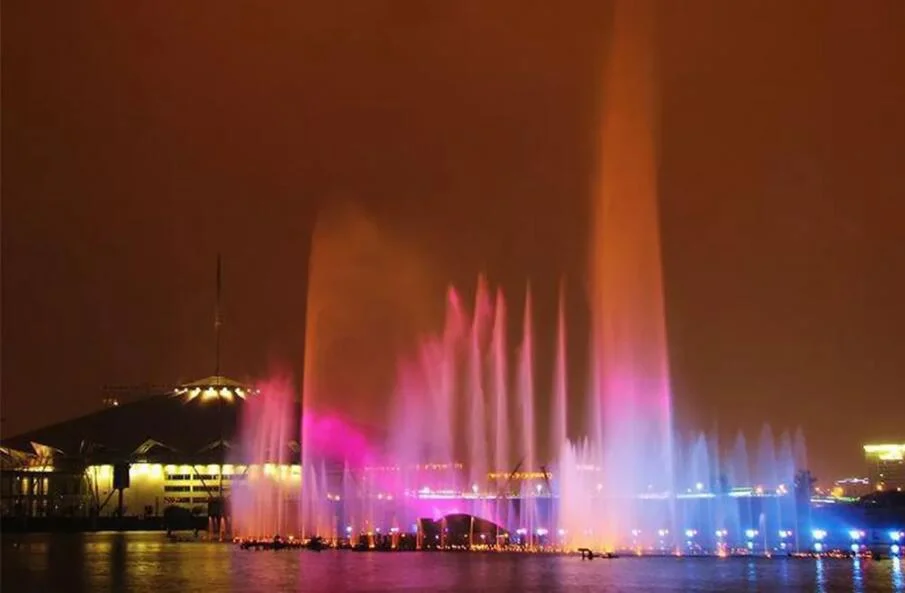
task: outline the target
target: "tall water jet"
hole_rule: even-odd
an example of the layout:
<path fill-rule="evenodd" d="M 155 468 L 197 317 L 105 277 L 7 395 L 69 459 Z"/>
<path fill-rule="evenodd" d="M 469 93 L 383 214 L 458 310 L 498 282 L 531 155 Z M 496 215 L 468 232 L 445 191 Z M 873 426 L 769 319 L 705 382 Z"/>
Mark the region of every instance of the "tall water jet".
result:
<path fill-rule="evenodd" d="M 519 454 L 521 466 L 524 470 L 533 471 L 537 469 L 535 453 L 536 441 L 535 437 L 534 366 L 534 353 L 532 323 L 532 304 L 530 285 L 526 290 L 524 315 L 522 330 L 522 341 L 519 353 L 517 391 L 517 403 L 521 409 L 521 438 Z M 529 540 L 533 536 L 537 513 L 537 502 L 531 489 L 531 484 L 526 481 L 522 483 L 522 509 L 523 525 L 528 531 Z"/>
<path fill-rule="evenodd" d="M 554 371 L 553 388 L 553 421 L 550 439 L 552 450 L 557 451 L 568 439 L 567 400 L 568 389 L 567 380 L 567 365 L 564 287 L 561 282 L 559 292 L 557 318 L 557 326 Z"/>
<path fill-rule="evenodd" d="M 762 428 L 758 442 L 755 479 L 759 485 L 768 485 L 777 483 L 776 461 L 776 453 L 773 432 L 769 424 L 764 424 Z"/>
<path fill-rule="evenodd" d="M 804 435 L 802 430 L 799 426 L 795 431 L 793 438 L 793 450 L 794 462 L 796 466 L 796 470 L 804 470 L 808 468 L 807 454 L 807 450 Z"/>
<path fill-rule="evenodd" d="M 592 432 L 602 453 L 602 509 L 597 542 L 611 548 L 621 545 L 632 531 L 651 521 L 638 515 L 635 495 L 646 491 L 673 493 L 672 410 L 667 350 L 657 191 L 657 117 L 654 46 L 654 5 L 648 0 L 617 0 L 614 5 L 613 34 L 605 77 L 599 178 L 593 199 L 591 239 L 592 379 L 591 413 L 598 425 Z"/>
<path fill-rule="evenodd" d="M 379 224 L 360 209 L 343 204 L 320 213 L 313 234 L 309 268 L 306 323 L 303 396 L 306 410 L 313 408 L 323 413 L 341 411 L 344 418 L 357 424 L 373 426 L 383 424 L 396 379 L 398 353 L 413 351 L 423 333 L 434 328 L 441 315 L 434 296 L 442 284 L 434 282 L 430 267 L 421 252 Z"/>
<path fill-rule="evenodd" d="M 494 319 L 492 331 L 491 360 L 493 383 L 494 405 L 494 412 L 493 435 L 495 447 L 494 466 L 495 471 L 500 472 L 506 471 L 509 467 L 510 462 L 508 446 L 509 442 L 508 418 L 509 414 L 508 373 L 506 335 L 506 306 L 502 291 L 498 289 L 496 295 L 494 307 Z"/>
<path fill-rule="evenodd" d="M 465 443 L 463 442 L 464 414 L 457 402 L 459 391 L 459 367 L 458 362 L 463 340 L 466 335 L 466 317 L 458 294 L 451 286 L 448 292 L 446 322 L 443 337 L 443 352 L 441 362 L 441 407 L 447 419 L 447 434 L 439 435 L 448 440 L 450 447 L 448 456 L 434 460 L 443 463 L 457 462 L 462 454 Z M 451 486 L 456 487 L 460 485 L 456 483 L 461 477 L 455 473 Z"/>
<path fill-rule="evenodd" d="M 431 327 L 438 314 L 434 307 L 432 275 L 420 252 L 389 233 L 361 210 L 347 202 L 320 213 L 313 234 L 309 268 L 302 398 L 303 415 L 321 418 L 341 418 L 355 426 L 368 428 L 371 433 L 383 428 L 396 381 L 397 352 L 413 352 L 422 332 Z M 307 479 L 302 491 L 305 528 L 310 530 L 317 522 L 316 514 L 325 493 L 315 488 L 323 458 L 315 456 L 311 431 L 302 428 L 302 463 Z"/>
<path fill-rule="evenodd" d="M 469 457 L 473 465 L 469 469 L 472 488 L 476 490 L 485 485 L 488 467 L 487 427 L 485 420 L 484 364 L 483 347 L 486 337 L 488 325 L 492 315 L 490 301 L 484 278 L 479 277 L 475 299 L 474 316 L 472 322 L 469 357 L 469 400 L 470 412 L 468 424 L 469 441 L 468 445 Z"/>

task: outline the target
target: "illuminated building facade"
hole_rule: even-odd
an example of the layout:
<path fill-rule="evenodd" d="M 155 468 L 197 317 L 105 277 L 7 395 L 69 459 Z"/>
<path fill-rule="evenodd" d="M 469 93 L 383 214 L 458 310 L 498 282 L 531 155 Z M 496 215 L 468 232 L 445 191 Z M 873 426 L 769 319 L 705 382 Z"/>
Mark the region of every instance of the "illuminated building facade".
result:
<path fill-rule="evenodd" d="M 234 484 L 263 477 L 301 486 L 298 434 L 289 435 L 280 463 L 243 464 L 243 453 L 237 445 L 240 412 L 247 398 L 255 396 L 252 388 L 227 378 L 214 376 L 132 402 L 104 403 L 103 409 L 89 415 L 4 440 L 0 449 L 0 514 L 5 517 L 114 517 L 145 518 L 162 517 L 171 506 L 201 516 L 217 513 L 234 490 Z M 300 488 L 286 488 L 287 497 Z"/>
<path fill-rule="evenodd" d="M 868 469 L 868 479 L 873 488 L 877 490 L 886 490 L 901 491 L 905 490 L 905 443 L 900 444 L 868 444 L 863 446 Z"/>

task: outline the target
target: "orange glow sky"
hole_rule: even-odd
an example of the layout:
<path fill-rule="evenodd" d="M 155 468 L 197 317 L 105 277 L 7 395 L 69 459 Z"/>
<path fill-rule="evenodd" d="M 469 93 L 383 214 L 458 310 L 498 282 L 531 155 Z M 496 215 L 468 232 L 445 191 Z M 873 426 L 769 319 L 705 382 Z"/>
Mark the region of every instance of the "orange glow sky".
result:
<path fill-rule="evenodd" d="M 358 201 L 380 227 L 419 254 L 439 287 L 449 280 L 471 290 L 479 270 L 508 290 L 515 320 L 528 277 L 534 290 L 539 358 L 551 362 L 558 278 L 566 274 L 573 359 L 585 356 L 588 215 L 608 18 L 605 2 L 456 2 L 220 2 L 70 3 L 4 2 L 2 26 L 2 408 L 4 436 L 96 409 L 105 384 L 173 383 L 209 375 L 213 368 L 212 308 L 216 252 L 224 253 L 224 372 L 239 379 L 260 376 L 276 361 L 301 371 L 309 242 L 317 209 L 340 200 Z M 818 477 L 862 472 L 860 443 L 876 438 L 905 440 L 905 346 L 905 247 L 905 4 L 897 0 L 691 1 L 662 3 L 660 191 L 668 325 L 677 413 L 687 425 L 747 431 L 752 441 L 763 422 L 805 430 Z"/>

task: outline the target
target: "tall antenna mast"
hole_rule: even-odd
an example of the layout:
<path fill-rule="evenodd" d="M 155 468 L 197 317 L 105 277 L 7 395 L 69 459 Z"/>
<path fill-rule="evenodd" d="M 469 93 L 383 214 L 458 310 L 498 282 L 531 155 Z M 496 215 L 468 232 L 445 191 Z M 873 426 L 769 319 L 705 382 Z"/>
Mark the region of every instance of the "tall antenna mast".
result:
<path fill-rule="evenodd" d="M 216 269 L 216 293 L 214 326 L 215 330 L 215 386 L 218 403 L 218 412 L 220 428 L 220 439 L 219 448 L 225 458 L 224 441 L 225 425 L 224 410 L 224 396 L 220 393 L 221 375 L 220 361 L 221 347 L 221 328 L 222 324 L 221 311 L 222 277 L 222 267 L 221 256 L 218 251 Z M 218 522 L 222 521 L 223 513 L 223 460 L 221 459 L 218 470 Z"/>
<path fill-rule="evenodd" d="M 221 312 L 222 272 L 221 256 L 218 252 L 216 267 L 216 292 L 215 315 L 214 325 L 215 331 L 215 370 L 214 375 L 218 384 L 221 372 L 220 367 L 221 335 L 221 327 L 222 323 Z"/>

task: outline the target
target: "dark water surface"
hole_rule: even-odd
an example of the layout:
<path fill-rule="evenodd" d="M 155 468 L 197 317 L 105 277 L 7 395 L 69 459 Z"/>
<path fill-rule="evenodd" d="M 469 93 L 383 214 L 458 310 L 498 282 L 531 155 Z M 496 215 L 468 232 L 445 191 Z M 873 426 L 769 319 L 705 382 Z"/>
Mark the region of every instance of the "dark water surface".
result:
<path fill-rule="evenodd" d="M 900 560 L 836 560 L 660 558 L 581 561 L 578 557 L 451 553 L 376 553 L 288 551 L 266 552 L 243 551 L 229 544 L 169 543 L 161 533 L 102 533 L 98 534 L 2 536 L 2 593 L 36 593 L 117 592 L 182 593 L 332 591 L 437 591 L 458 592 L 481 591 L 544 593 L 560 591 L 650 592 L 847 591 L 905 591 L 905 568 Z"/>

